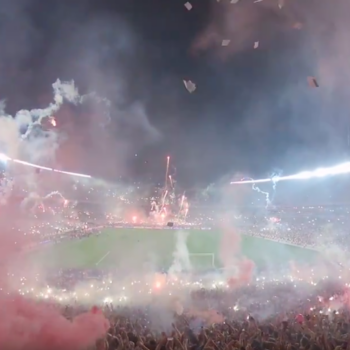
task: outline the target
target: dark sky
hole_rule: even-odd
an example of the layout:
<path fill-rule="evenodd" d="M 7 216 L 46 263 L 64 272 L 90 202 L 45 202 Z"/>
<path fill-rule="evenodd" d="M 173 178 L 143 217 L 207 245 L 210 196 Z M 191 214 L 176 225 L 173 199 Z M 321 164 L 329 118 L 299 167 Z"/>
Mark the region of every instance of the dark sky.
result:
<path fill-rule="evenodd" d="M 230 174 L 242 174 L 255 177 L 266 177 L 278 169 L 287 174 L 321 165 L 333 165 L 347 157 L 347 128 L 349 124 L 349 63 L 350 46 L 347 15 L 350 5 L 346 0 L 329 1 L 323 0 L 285 0 L 283 9 L 279 9 L 277 1 L 265 0 L 259 3 L 243 0 L 235 4 L 222 0 L 192 0 L 193 10 L 187 11 L 181 0 L 68 0 L 4 0 L 0 6 L 0 96 L 7 99 L 7 110 L 12 113 L 21 108 L 44 107 L 51 99 L 51 84 L 57 79 L 74 80 L 81 93 L 95 91 L 111 100 L 111 123 L 105 128 L 101 128 L 101 110 L 67 106 L 57 115 L 58 129 L 65 137 L 57 158 L 62 167 L 114 179 L 120 175 L 163 180 L 166 156 L 170 155 L 179 182 L 186 186 L 210 183 Z M 194 81 L 198 89 L 192 95 L 184 88 L 183 79 Z M 309 88 L 307 76 L 316 76 L 320 88 Z M 220 46 L 223 39 L 231 39 L 229 47 Z M 259 41 L 259 49 L 253 48 L 255 41 Z"/>

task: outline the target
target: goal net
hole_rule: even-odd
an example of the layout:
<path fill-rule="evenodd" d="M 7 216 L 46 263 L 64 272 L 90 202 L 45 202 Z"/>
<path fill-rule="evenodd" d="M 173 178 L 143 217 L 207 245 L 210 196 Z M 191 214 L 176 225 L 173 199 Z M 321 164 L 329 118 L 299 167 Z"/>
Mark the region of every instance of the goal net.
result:
<path fill-rule="evenodd" d="M 191 265 L 193 270 L 207 270 L 214 269 L 215 267 L 215 254 L 211 253 L 193 253 L 195 254 L 190 254 L 190 259 Z"/>

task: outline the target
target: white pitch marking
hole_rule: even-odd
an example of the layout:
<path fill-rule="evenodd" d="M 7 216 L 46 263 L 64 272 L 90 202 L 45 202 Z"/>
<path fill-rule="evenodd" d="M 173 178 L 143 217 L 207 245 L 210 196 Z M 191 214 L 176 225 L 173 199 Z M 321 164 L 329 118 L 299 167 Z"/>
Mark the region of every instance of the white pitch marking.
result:
<path fill-rule="evenodd" d="M 100 264 L 110 253 L 110 251 L 108 251 L 96 264 L 96 266 Z"/>

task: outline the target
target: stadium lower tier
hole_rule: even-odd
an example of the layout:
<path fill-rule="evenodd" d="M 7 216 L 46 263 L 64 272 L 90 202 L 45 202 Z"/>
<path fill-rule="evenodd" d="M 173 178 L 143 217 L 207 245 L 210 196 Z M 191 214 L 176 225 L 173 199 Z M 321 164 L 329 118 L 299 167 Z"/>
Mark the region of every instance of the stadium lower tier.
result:
<path fill-rule="evenodd" d="M 320 254 L 315 251 L 299 247 L 267 240 L 260 238 L 242 235 L 237 241 L 237 236 L 230 238 L 230 234 L 221 230 L 188 230 L 181 233 L 177 230 L 165 229 L 105 229 L 99 234 L 80 239 L 69 239 L 53 244 L 43 245 L 30 254 L 30 260 L 49 268 L 81 268 L 118 269 L 127 271 L 131 269 L 144 269 L 153 268 L 159 271 L 163 271 L 169 268 L 175 261 L 182 266 L 186 265 L 186 256 L 189 257 L 189 261 L 192 268 L 202 270 L 222 268 L 221 256 L 224 250 L 226 255 L 232 247 L 232 257 L 239 258 L 244 256 L 254 261 L 257 267 L 262 269 L 273 266 L 278 267 L 287 266 L 291 261 L 298 262 L 311 263 L 320 258 Z M 236 249 L 238 242 L 240 249 Z"/>

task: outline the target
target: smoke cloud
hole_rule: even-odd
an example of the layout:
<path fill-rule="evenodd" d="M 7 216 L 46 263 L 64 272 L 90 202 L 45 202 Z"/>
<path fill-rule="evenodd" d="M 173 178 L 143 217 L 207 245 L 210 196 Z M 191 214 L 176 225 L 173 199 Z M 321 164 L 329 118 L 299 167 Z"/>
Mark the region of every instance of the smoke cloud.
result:
<path fill-rule="evenodd" d="M 334 164 L 348 154 L 348 126 L 347 111 L 349 107 L 346 95 L 349 70 L 345 58 L 349 56 L 350 47 L 346 37 L 350 28 L 345 14 L 350 10 L 350 3 L 342 0 L 335 7 L 326 2 L 310 1 L 306 3 L 298 0 L 281 2 L 273 0 L 266 0 L 259 2 L 240 1 L 235 3 L 228 1 L 213 2 L 210 19 L 205 28 L 195 39 L 192 46 L 193 53 L 209 55 L 218 64 L 224 65 L 224 70 L 229 70 L 232 63 L 236 65 L 230 76 L 230 86 L 235 87 L 235 82 L 242 82 L 242 90 L 237 97 L 244 108 L 240 112 L 243 122 L 235 122 L 235 130 L 240 141 L 247 140 L 247 153 L 259 149 L 259 157 L 261 164 L 255 165 L 257 170 L 268 172 L 276 165 L 286 172 L 293 171 L 297 168 L 319 166 L 325 163 Z M 251 158 L 238 156 L 241 167 L 251 167 Z M 308 86 L 307 76 L 315 77 L 320 87 L 315 89 Z M 230 40 L 230 45 L 222 47 L 222 40 Z M 248 61 L 252 74 L 245 73 Z M 259 47 L 254 49 L 254 42 L 259 42 Z M 266 140 L 270 140 L 273 133 L 273 145 Z M 240 72 L 244 71 L 244 83 Z"/>
<path fill-rule="evenodd" d="M 187 245 L 187 240 L 189 233 L 185 231 L 177 231 L 176 234 L 175 251 L 174 249 L 173 255 L 174 259 L 172 264 L 168 271 L 169 275 L 174 275 L 179 274 L 185 272 L 190 272 L 191 268 L 190 256 L 189 251 Z"/>
<path fill-rule="evenodd" d="M 6 297 L 0 299 L 0 304 L 4 313 L 0 326 L 0 344 L 2 348 L 9 348 L 17 350 L 26 349 L 45 349 L 49 348 L 56 349 L 72 349 L 83 348 L 94 345 L 97 340 L 105 335 L 109 327 L 109 323 L 102 313 L 94 309 L 89 312 L 78 315 L 71 321 L 67 320 L 60 312 L 60 310 L 48 305 L 19 297 Z"/>

